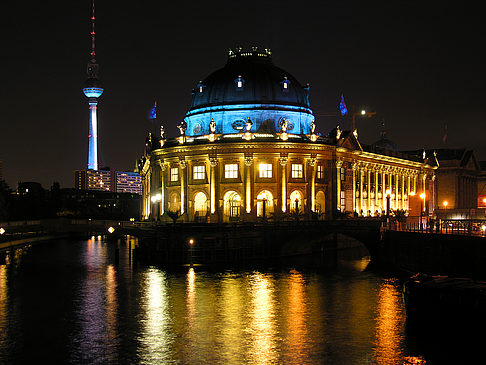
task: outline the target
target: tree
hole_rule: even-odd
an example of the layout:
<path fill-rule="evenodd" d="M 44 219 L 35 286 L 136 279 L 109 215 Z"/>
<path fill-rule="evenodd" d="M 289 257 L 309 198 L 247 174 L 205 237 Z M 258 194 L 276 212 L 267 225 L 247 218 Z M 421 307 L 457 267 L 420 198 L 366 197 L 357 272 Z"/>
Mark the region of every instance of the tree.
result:
<path fill-rule="evenodd" d="M 175 211 L 171 211 L 169 210 L 168 209 L 167 214 L 173 221 L 174 226 L 175 225 L 177 220 L 180 216 L 180 212 L 179 210 Z"/>
<path fill-rule="evenodd" d="M 11 190 L 7 184 L 4 180 L 0 180 L 0 221 L 5 221 L 9 219 L 9 209 Z"/>

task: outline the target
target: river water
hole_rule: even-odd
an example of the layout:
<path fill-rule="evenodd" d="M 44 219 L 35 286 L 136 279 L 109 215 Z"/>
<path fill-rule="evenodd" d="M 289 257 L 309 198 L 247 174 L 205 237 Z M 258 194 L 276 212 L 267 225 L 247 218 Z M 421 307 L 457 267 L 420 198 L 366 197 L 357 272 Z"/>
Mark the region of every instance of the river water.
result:
<path fill-rule="evenodd" d="M 330 270 L 303 270 L 289 267 L 211 271 L 202 267 L 185 267 L 170 271 L 154 266 L 144 266 L 135 262 L 128 249 L 134 245 L 134 239 L 107 243 L 98 237 L 83 241 L 59 240 L 35 245 L 13 251 L 0 262 L 0 363 L 54 363 L 123 364 L 127 363 L 166 364 L 388 364 L 429 363 L 422 352 L 413 348 L 406 329 L 406 317 L 401 294 L 401 284 L 397 278 L 385 276 L 366 267 L 366 260 L 355 260 Z"/>

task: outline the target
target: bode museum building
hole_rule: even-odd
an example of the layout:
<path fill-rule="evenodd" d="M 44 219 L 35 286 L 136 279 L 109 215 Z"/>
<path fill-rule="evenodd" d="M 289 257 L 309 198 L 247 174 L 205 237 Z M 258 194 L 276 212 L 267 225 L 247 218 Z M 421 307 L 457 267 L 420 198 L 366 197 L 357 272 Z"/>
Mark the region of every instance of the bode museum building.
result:
<path fill-rule="evenodd" d="M 363 145 L 358 140 L 356 132 L 342 131 L 337 127 L 324 136 L 315 132 L 316 122 L 309 101 L 309 86 L 300 84 L 291 74 L 273 65 L 270 50 L 259 51 L 255 48 L 248 52 L 230 51 L 226 65 L 198 83 L 193 92 L 191 106 L 184 120 L 178 125 L 179 136 L 167 139 L 162 126 L 159 136 L 149 135 L 146 140 L 145 152 L 139 166 L 142 177 L 143 195 L 143 219 L 169 220 L 172 212 L 180 214 L 182 220 L 212 222 L 257 221 L 263 217 L 279 219 L 296 212 L 304 219 L 331 219 L 346 213 L 358 216 L 383 216 L 388 211 L 402 210 L 414 216 L 428 213 L 428 209 L 434 207 L 434 172 L 437 167 L 435 155 L 408 155 L 394 150 L 392 143 L 384 138 L 372 145 Z"/>

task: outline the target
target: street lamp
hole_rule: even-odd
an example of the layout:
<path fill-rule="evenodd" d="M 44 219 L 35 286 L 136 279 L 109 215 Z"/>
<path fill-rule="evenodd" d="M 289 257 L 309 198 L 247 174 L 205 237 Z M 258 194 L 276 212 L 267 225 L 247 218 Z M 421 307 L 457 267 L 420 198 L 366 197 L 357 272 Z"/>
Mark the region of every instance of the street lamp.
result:
<path fill-rule="evenodd" d="M 391 191 L 392 190 L 388 189 L 385 191 L 386 197 L 386 216 L 388 224 L 388 228 L 390 228 L 390 217 L 389 219 L 390 213 L 390 203 Z"/>
<path fill-rule="evenodd" d="M 264 197 L 262 200 L 263 207 L 262 208 L 262 215 L 263 221 L 265 221 L 266 215 L 266 205 L 267 199 Z"/>
<path fill-rule="evenodd" d="M 422 219 L 423 215 L 423 211 L 425 208 L 425 193 L 421 193 L 420 196 L 421 201 L 420 218 L 420 229 L 422 232 L 423 228 L 423 224 Z"/>
<path fill-rule="evenodd" d="M 152 196 L 151 199 L 151 200 L 154 205 L 157 204 L 157 208 L 155 214 L 156 215 L 154 219 L 156 221 L 158 221 L 159 217 L 159 214 L 160 208 L 159 204 L 161 200 L 161 195 L 160 193 L 156 193 L 158 194 Z"/>
<path fill-rule="evenodd" d="M 195 241 L 193 238 L 191 238 L 188 240 L 190 252 L 190 265 L 192 268 L 193 264 L 193 248 Z"/>

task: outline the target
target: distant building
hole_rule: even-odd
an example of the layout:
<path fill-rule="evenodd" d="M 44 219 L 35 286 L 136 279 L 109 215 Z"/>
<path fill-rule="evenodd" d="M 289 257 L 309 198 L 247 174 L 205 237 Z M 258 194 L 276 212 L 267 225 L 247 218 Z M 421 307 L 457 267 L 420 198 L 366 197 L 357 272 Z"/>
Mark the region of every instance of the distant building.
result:
<path fill-rule="evenodd" d="M 480 203 L 482 194 L 486 199 L 486 188 L 484 188 L 486 181 L 486 176 L 482 177 L 481 167 L 473 150 L 463 148 L 429 150 L 425 152 L 431 154 L 435 153 L 438 163 L 438 168 L 436 171 L 435 187 L 436 199 L 435 210 L 438 217 L 446 217 L 452 219 L 472 219 L 484 217 L 484 210 L 478 212 L 478 208 L 484 207 Z"/>
<path fill-rule="evenodd" d="M 138 219 L 140 214 L 140 203 L 141 195 L 132 193 L 121 193 L 106 191 L 67 189 L 61 189 L 61 208 L 57 215 L 61 216 L 82 218 L 105 219 L 113 219 L 128 220 L 132 218 Z"/>
<path fill-rule="evenodd" d="M 132 193 L 141 195 L 142 191 L 141 180 L 141 176 L 135 172 L 129 172 L 117 171 L 105 169 L 106 170 L 76 170 L 75 173 L 75 184 L 74 182 L 75 189 L 82 190 L 88 190 L 105 191 L 127 193 Z"/>
<path fill-rule="evenodd" d="M 79 170 L 75 171 L 75 189 L 86 190 L 109 191 L 114 191 L 114 187 L 112 186 L 113 176 L 114 172 L 107 170 L 90 170 Z"/>
<path fill-rule="evenodd" d="M 141 195 L 142 193 L 142 187 L 141 183 L 142 179 L 139 173 L 133 172 L 124 172 L 117 171 L 115 174 L 115 192 L 133 193 Z"/>

